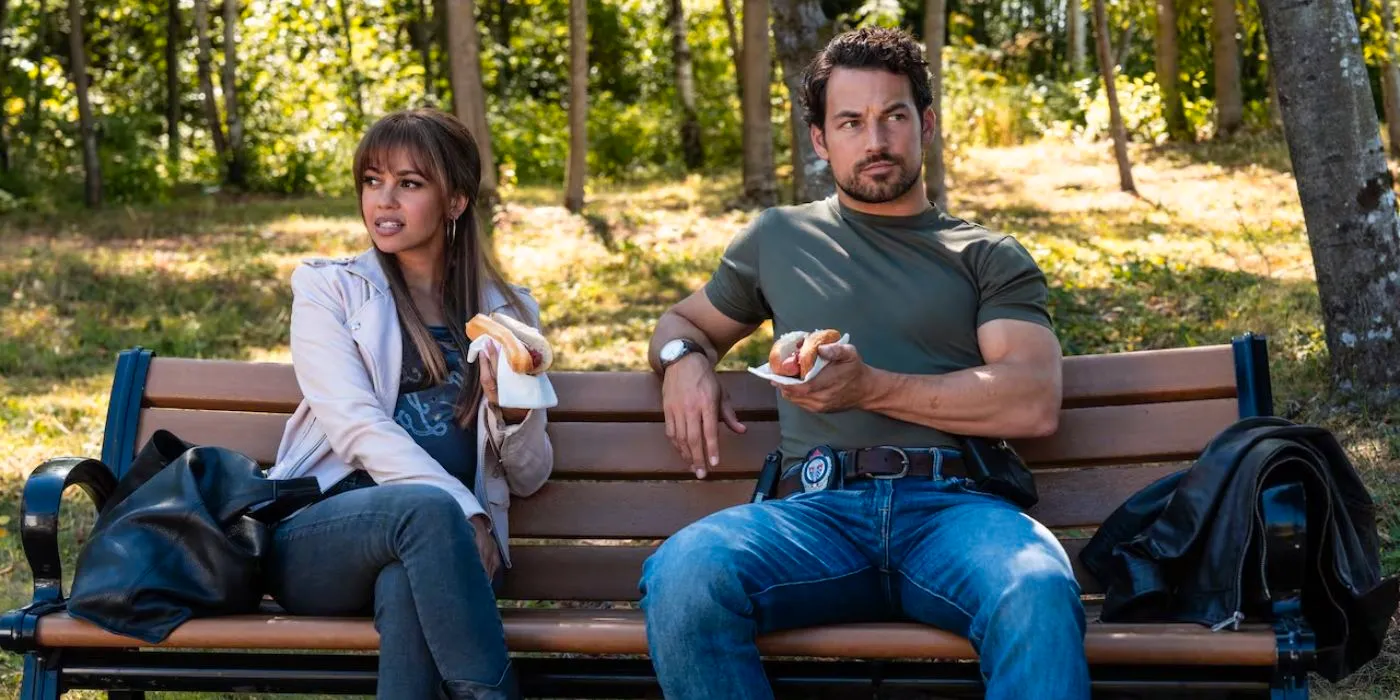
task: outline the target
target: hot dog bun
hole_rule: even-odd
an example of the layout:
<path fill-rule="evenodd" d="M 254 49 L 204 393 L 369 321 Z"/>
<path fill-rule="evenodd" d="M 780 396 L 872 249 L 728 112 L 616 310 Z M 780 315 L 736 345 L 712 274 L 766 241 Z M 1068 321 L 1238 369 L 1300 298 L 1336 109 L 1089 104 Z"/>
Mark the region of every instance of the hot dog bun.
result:
<path fill-rule="evenodd" d="M 818 356 L 817 351 L 821 346 L 833 343 L 840 339 L 840 333 L 833 329 L 824 329 L 811 332 L 804 341 L 799 352 L 799 362 L 800 376 L 805 377 L 815 364 Z"/>
<path fill-rule="evenodd" d="M 804 331 L 794 331 L 784 334 L 777 339 L 770 351 L 769 360 L 770 371 L 775 375 L 794 377 L 805 377 L 815 364 L 817 357 L 817 350 L 823 345 L 833 343 L 840 339 L 840 333 L 832 329 L 822 329 L 810 332 Z"/>
<path fill-rule="evenodd" d="M 501 348 L 507 361 L 513 370 L 520 374 L 537 375 L 546 371 L 552 363 L 553 355 L 549 342 L 535 329 L 504 314 L 496 313 L 490 315 L 478 314 L 467 322 L 465 332 L 472 341 L 483 335 L 491 337 Z"/>

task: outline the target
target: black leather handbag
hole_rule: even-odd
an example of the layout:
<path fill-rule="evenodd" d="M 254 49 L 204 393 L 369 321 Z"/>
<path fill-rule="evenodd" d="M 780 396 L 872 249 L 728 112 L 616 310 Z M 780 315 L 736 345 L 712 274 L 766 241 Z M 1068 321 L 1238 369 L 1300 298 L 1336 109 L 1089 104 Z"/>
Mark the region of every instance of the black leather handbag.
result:
<path fill-rule="evenodd" d="M 158 431 L 144 447 L 104 508 L 80 553 L 68 606 L 69 613 L 110 631 L 154 644 L 164 640 L 176 627 L 191 618 L 254 612 L 263 596 L 261 561 L 269 543 L 273 525 L 282 517 L 318 499 L 321 492 L 314 477 L 285 480 L 267 480 L 255 460 L 227 448 L 189 445 L 167 431 Z"/>

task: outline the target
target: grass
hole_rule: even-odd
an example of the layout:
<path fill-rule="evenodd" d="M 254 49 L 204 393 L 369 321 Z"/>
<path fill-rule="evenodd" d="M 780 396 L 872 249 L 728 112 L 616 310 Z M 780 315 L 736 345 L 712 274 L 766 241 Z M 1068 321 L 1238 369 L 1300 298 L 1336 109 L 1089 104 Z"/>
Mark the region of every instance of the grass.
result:
<path fill-rule="evenodd" d="M 1121 194 L 1107 147 L 1047 143 L 1008 149 L 963 151 L 951 166 L 951 212 L 1020 237 L 1052 278 L 1052 308 L 1065 351 L 1074 354 L 1221 343 L 1246 330 L 1268 334 L 1278 409 L 1290 419 L 1324 425 L 1341 435 L 1380 505 L 1385 569 L 1400 571 L 1400 409 L 1363 413 L 1330 393 L 1318 301 L 1301 213 L 1281 143 L 1260 138 L 1231 146 L 1213 144 L 1133 152 L 1140 198 Z M 353 254 L 366 244 L 352 200 L 202 200 L 163 207 L 0 219 L 0 441 L 0 527 L 12 530 L 0 542 L 0 610 L 28 600 L 29 573 L 14 533 L 23 476 L 45 457 L 98 454 L 115 352 L 139 343 L 167 356 L 286 360 L 290 271 L 305 256 Z M 553 188 L 520 188 L 509 192 L 496 224 L 497 251 L 511 274 L 540 298 L 562 370 L 642 368 L 652 323 L 665 308 L 704 283 L 726 241 L 750 221 L 756 212 L 730 209 L 740 189 L 737 174 L 594 190 L 584 216 L 568 214 Z M 1319 698 L 1368 698 L 1400 695 L 1400 657 L 1391 643 L 1379 659 L 1337 687 L 1318 683 Z M 771 336 L 765 329 L 724 360 L 729 369 L 756 362 Z M 64 531 L 71 560 L 92 514 L 75 511 Z M 18 659 L 0 655 L 0 693 L 18 690 Z"/>

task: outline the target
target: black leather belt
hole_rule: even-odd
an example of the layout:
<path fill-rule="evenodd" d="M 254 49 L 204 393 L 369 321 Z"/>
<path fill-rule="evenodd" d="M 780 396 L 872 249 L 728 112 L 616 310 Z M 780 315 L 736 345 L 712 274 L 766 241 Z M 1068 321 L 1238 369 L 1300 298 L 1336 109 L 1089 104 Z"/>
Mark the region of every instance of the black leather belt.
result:
<path fill-rule="evenodd" d="M 865 479 L 897 479 L 909 476 L 929 478 L 936 476 L 942 478 L 967 476 L 966 467 L 959 451 L 951 448 L 905 448 L 883 446 L 850 450 L 837 450 L 832 453 L 841 476 L 841 483 Z M 775 497 L 781 498 L 803 491 L 803 481 L 804 463 L 789 468 L 778 484 Z"/>

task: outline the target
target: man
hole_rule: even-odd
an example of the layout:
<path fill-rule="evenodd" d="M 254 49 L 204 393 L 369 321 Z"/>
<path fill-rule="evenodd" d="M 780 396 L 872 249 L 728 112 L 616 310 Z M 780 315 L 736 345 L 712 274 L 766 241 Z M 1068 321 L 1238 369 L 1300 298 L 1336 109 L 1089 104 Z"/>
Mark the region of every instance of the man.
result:
<path fill-rule="evenodd" d="M 778 388 L 785 491 L 801 493 L 720 511 L 676 533 L 646 563 L 641 584 L 651 654 L 667 699 L 771 698 L 754 637 L 779 629 L 854 621 L 912 619 L 963 635 L 978 649 L 988 698 L 1086 698 L 1089 693 L 1082 606 L 1068 558 L 1052 534 L 1005 498 L 978 491 L 962 474 L 958 435 L 1016 438 L 1048 435 L 1056 429 L 1061 393 L 1060 350 L 1047 313 L 1045 277 L 1017 241 L 950 217 L 928 203 L 922 176 L 922 154 L 934 132 L 930 82 L 918 43 L 894 29 L 862 29 L 835 38 L 807 67 L 802 98 L 815 149 L 832 166 L 839 191 L 828 200 L 767 210 L 730 244 L 709 284 L 664 314 L 651 341 L 650 361 L 662 380 L 668 435 L 701 479 L 718 461 L 718 425 L 744 431 L 715 377 L 714 362 L 767 319 L 777 334 L 830 327 L 850 335 L 850 343 L 820 349 L 828 363 L 811 382 Z M 833 459 L 810 468 L 809 453 Z"/>

